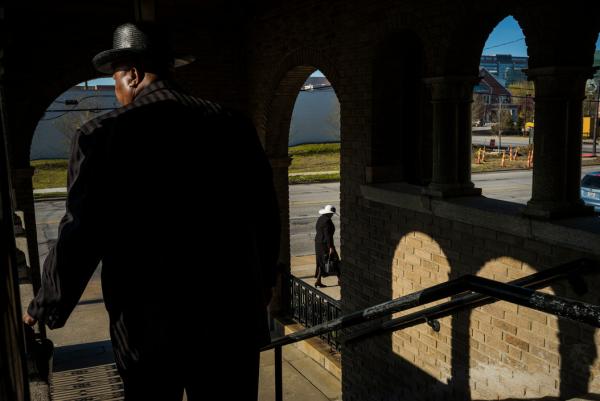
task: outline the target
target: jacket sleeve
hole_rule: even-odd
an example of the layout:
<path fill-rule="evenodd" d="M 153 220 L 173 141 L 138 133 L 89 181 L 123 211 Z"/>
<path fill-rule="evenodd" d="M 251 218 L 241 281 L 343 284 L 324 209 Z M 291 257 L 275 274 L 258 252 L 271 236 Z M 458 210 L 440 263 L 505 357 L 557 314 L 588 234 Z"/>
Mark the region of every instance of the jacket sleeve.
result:
<path fill-rule="evenodd" d="M 88 282 L 102 257 L 101 234 L 100 221 L 102 221 L 99 210 L 100 201 L 99 178 L 100 173 L 95 165 L 97 156 L 93 153 L 92 135 L 83 135 L 79 130 L 74 137 L 68 173 L 68 191 L 65 216 L 61 220 L 57 242 L 51 250 L 45 261 L 42 276 L 41 287 L 29 306 L 28 313 L 33 317 L 46 324 L 53 329 L 62 327 L 78 302 Z"/>

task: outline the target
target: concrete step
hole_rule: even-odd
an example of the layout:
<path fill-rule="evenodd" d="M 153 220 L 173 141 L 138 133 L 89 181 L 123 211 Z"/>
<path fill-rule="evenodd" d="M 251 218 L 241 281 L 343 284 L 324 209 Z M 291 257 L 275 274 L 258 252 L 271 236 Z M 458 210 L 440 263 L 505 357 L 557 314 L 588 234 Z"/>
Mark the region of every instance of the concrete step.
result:
<path fill-rule="evenodd" d="M 67 350 L 58 349 L 58 355 L 54 366 L 59 368 L 53 375 L 50 391 L 52 401 L 118 401 L 123 400 L 123 385 L 115 365 L 112 361 L 106 363 L 112 354 L 108 342 L 103 343 L 83 344 L 73 347 L 63 347 Z M 312 359 L 293 346 L 286 346 L 283 350 L 283 392 L 285 401 L 330 401 L 341 400 L 341 384 L 339 379 L 334 376 Z M 259 388 L 259 401 L 275 401 L 274 353 L 272 350 L 261 354 Z M 184 394 L 183 401 L 187 400 Z"/>

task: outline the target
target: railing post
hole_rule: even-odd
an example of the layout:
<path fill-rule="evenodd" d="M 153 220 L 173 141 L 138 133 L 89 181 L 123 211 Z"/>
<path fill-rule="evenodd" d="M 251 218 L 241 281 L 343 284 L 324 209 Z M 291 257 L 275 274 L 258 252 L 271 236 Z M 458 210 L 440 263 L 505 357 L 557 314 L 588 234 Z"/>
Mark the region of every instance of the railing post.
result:
<path fill-rule="evenodd" d="M 282 346 L 278 346 L 274 348 L 275 362 L 275 397 L 276 401 L 283 401 L 282 382 Z"/>

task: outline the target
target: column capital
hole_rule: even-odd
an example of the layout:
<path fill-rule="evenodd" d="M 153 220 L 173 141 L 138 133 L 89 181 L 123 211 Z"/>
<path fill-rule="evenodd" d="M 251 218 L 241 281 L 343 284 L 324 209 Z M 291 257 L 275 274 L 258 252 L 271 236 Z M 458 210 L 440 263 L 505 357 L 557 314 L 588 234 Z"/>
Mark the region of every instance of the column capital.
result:
<path fill-rule="evenodd" d="M 588 79 L 592 78 L 597 68 L 598 67 L 569 66 L 548 66 L 544 67 L 526 69 L 525 72 L 529 80 L 545 77 L 567 77 L 584 79 Z"/>
<path fill-rule="evenodd" d="M 470 102 L 472 99 L 473 86 L 480 81 L 479 77 L 470 75 L 460 76 L 451 75 L 449 76 L 430 77 L 424 79 L 425 84 L 431 88 L 432 97 L 432 101 L 456 100 L 461 101 L 466 101 Z"/>
<path fill-rule="evenodd" d="M 584 87 L 586 80 L 593 77 L 595 68 L 590 67 L 562 66 L 543 67 L 527 70 L 528 80 L 536 82 L 535 95 L 536 101 L 546 100 L 551 101 L 558 101 L 567 99 L 581 101 L 585 98 L 584 91 Z"/>

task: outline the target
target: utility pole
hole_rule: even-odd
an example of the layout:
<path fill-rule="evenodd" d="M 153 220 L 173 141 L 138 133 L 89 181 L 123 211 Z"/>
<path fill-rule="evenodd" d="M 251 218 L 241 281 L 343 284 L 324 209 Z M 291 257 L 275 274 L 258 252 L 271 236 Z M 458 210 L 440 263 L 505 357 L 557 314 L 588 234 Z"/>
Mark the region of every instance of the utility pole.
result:
<path fill-rule="evenodd" d="M 501 150 L 502 130 L 502 95 L 498 96 L 499 102 L 498 122 L 498 134 L 499 138 L 498 149 L 498 154 Z"/>
<path fill-rule="evenodd" d="M 598 120 L 600 109 L 600 82 L 596 84 L 596 100 L 593 106 L 594 114 L 594 122 L 592 136 L 593 141 L 592 150 L 592 157 L 596 157 L 597 140 Z"/>

